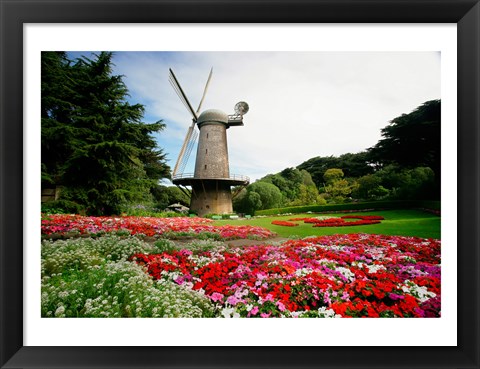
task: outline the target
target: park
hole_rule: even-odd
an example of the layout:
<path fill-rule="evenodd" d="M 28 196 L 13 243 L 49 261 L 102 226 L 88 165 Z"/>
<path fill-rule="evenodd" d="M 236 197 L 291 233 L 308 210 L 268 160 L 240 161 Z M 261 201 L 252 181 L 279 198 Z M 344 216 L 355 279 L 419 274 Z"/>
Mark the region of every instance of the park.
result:
<path fill-rule="evenodd" d="M 168 71 L 169 81 L 190 116 L 175 165 L 167 160 L 161 137 L 169 122 L 143 123 L 144 105 L 126 99 L 130 92 L 122 77 L 113 73 L 113 53 L 103 52 L 93 57 L 71 58 L 66 52 L 43 52 L 42 57 L 42 166 L 41 257 L 41 316 L 47 318 L 392 318 L 441 318 L 441 294 L 440 99 L 425 99 L 382 125 L 377 143 L 361 150 L 304 157 L 293 167 L 287 159 L 290 147 L 285 147 L 285 168 L 263 171 L 252 181 L 246 174 L 232 174 L 227 141 L 248 128 L 249 104 L 243 100 L 236 103 L 231 114 L 215 109 L 201 110 L 212 76 L 210 71 L 197 109 L 193 108 L 188 96 L 172 69 Z M 191 152 L 196 152 L 194 167 L 188 160 Z"/>

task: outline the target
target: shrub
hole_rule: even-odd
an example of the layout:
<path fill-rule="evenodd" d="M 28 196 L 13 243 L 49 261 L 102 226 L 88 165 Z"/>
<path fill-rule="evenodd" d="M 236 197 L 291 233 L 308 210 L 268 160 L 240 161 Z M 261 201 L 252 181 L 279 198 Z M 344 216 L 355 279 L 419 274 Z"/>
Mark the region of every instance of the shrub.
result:
<path fill-rule="evenodd" d="M 75 202 L 67 200 L 61 199 L 59 200 L 49 201 L 41 204 L 41 212 L 49 214 L 85 214 L 85 208 L 81 205 Z"/>

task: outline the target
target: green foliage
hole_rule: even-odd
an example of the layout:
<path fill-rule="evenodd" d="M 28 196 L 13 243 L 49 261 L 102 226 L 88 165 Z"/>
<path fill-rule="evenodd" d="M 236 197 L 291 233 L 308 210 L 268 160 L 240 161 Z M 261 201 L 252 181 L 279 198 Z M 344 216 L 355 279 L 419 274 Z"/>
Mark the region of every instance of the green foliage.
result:
<path fill-rule="evenodd" d="M 397 164 L 405 168 L 411 168 L 423 166 L 427 166 L 433 169 L 436 174 L 439 174 L 440 164 L 440 137 L 441 103 L 439 99 L 426 102 L 408 114 L 404 114 L 392 120 L 389 125 L 381 130 L 383 138 L 373 147 L 369 149 L 370 160 L 383 166 L 389 164 Z"/>
<path fill-rule="evenodd" d="M 318 190 L 309 172 L 295 168 L 285 168 L 282 172 L 275 174 L 269 174 L 256 182 L 266 182 L 275 185 L 280 191 L 282 195 L 282 204 L 298 205 L 315 204 L 318 194 Z M 260 207 L 264 206 L 263 203 Z"/>
<path fill-rule="evenodd" d="M 304 184 L 301 184 L 299 188 L 299 192 L 297 197 L 298 198 L 291 202 L 291 205 L 295 206 L 306 205 L 318 204 L 319 197 L 319 193 L 317 188 L 314 184 L 308 186 Z M 322 200 L 325 201 L 323 198 L 321 198 Z"/>
<path fill-rule="evenodd" d="M 434 174 L 434 187 L 430 189 L 434 197 L 439 198 L 440 194 L 441 160 L 441 100 L 433 100 L 426 102 L 409 114 L 404 114 L 392 120 L 389 125 L 381 130 L 383 138 L 373 147 L 368 150 L 370 162 L 374 163 L 378 168 L 384 168 L 389 165 L 393 165 L 403 170 L 421 167 L 430 167 Z M 413 197 L 411 193 L 406 196 Z"/>
<path fill-rule="evenodd" d="M 414 199 L 433 200 L 438 198 L 438 191 L 436 177 L 432 169 L 427 167 L 419 167 L 411 169 L 402 169 L 395 165 L 389 165 L 384 168 L 379 170 L 370 176 L 363 177 L 358 179 L 359 189 L 356 195 L 361 198 L 370 199 L 380 198 L 388 195 L 391 199 L 403 199 L 407 200 Z"/>
<path fill-rule="evenodd" d="M 243 189 L 235 199 L 233 199 L 233 206 L 234 210 L 240 213 L 254 214 L 256 210 L 262 208 L 262 202 L 260 194 L 254 191 L 249 191 L 247 186 L 247 189 Z"/>
<path fill-rule="evenodd" d="M 343 171 L 341 169 L 335 168 L 331 168 L 326 170 L 323 176 L 326 185 L 331 185 L 337 181 L 343 179 L 344 175 Z"/>
<path fill-rule="evenodd" d="M 259 181 L 247 186 L 247 191 L 246 198 L 247 202 L 252 206 L 250 210 L 265 209 L 275 207 L 281 205 L 283 197 L 278 187 L 270 183 Z"/>
<path fill-rule="evenodd" d="M 381 186 L 381 179 L 377 176 L 372 175 L 368 174 L 357 179 L 358 186 L 354 194 L 357 198 L 366 199 L 371 199 L 375 197 L 374 194 L 377 188 Z"/>
<path fill-rule="evenodd" d="M 330 199 L 331 202 L 337 203 L 341 203 L 345 202 L 350 194 L 355 191 L 358 186 L 357 182 L 353 180 L 348 180 L 343 178 L 344 174 L 342 170 L 338 168 L 331 168 L 326 170 L 324 174 L 325 186 L 324 185 L 325 198 Z"/>
<path fill-rule="evenodd" d="M 324 186 L 324 175 L 327 170 L 331 168 L 337 168 L 341 169 L 347 178 L 354 178 L 373 173 L 373 167 L 369 165 L 367 152 L 354 153 L 356 154 L 350 153 L 344 154 L 338 157 L 331 156 L 327 157 L 318 157 L 312 158 L 297 166 L 298 169 L 307 171 L 311 175 L 312 179 L 319 189 Z"/>
<path fill-rule="evenodd" d="M 171 241 L 167 239 L 158 239 L 154 244 L 154 251 L 151 253 L 160 253 L 174 251 L 176 250 L 175 244 Z"/>
<path fill-rule="evenodd" d="M 41 204 L 41 212 L 49 214 L 84 214 L 85 210 L 84 206 L 72 201 L 59 199 L 59 200 L 49 201 Z"/>
<path fill-rule="evenodd" d="M 400 173 L 399 183 L 399 187 L 395 189 L 394 196 L 401 199 L 423 199 L 425 200 L 434 198 L 435 190 L 435 175 L 432 169 L 423 167 L 419 167 L 409 170 L 405 170 Z"/>
<path fill-rule="evenodd" d="M 131 105 L 126 100 L 128 91 L 120 76 L 112 76 L 111 59 L 113 54 L 104 52 L 96 56 L 95 60 L 84 58 L 73 61 L 69 60 L 65 53 L 43 52 L 42 57 L 42 178 L 44 182 L 62 184 L 66 189 L 62 194 L 62 198 L 83 205 L 89 214 L 118 214 L 124 204 L 152 202 L 152 198 L 150 190 L 157 185 L 158 180 L 169 175 L 169 169 L 165 162 L 165 155 L 157 146 L 153 134 L 164 129 L 164 123 L 146 124 L 142 122 L 144 107 L 139 104 Z"/>
<path fill-rule="evenodd" d="M 280 191 L 277 186 L 264 182 L 259 181 L 254 183 L 250 185 L 247 191 L 256 193 L 260 195 L 261 203 L 261 209 L 267 209 L 280 204 L 282 200 L 282 196 Z"/>
<path fill-rule="evenodd" d="M 425 209 L 435 211 L 440 211 L 441 209 L 441 203 L 440 201 L 428 200 L 426 201 L 418 201 L 418 207 L 422 209 Z"/>
<path fill-rule="evenodd" d="M 168 196 L 169 205 L 175 203 L 179 203 L 183 205 L 188 207 L 190 203 L 190 197 L 185 194 L 181 189 L 176 186 L 170 186 L 166 187 L 166 192 Z"/>
<path fill-rule="evenodd" d="M 149 204 L 143 205 L 145 204 L 140 204 L 134 205 L 133 204 L 122 207 L 122 214 L 128 216 L 151 217 L 163 218 L 176 217 L 180 217 L 186 215 L 184 214 L 172 211 L 164 211 Z"/>

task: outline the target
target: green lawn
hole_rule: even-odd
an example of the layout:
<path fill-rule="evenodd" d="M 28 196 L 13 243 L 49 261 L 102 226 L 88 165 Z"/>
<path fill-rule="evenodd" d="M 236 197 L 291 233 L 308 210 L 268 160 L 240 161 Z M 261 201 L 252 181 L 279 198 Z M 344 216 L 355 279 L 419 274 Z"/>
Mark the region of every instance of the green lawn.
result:
<path fill-rule="evenodd" d="M 350 233 L 365 233 L 391 235 L 414 236 L 440 239 L 440 229 L 441 217 L 426 212 L 414 210 L 388 210 L 386 211 L 381 211 L 350 213 L 322 214 L 296 214 L 285 216 L 279 216 L 261 217 L 249 219 L 231 220 L 219 220 L 214 222 L 215 225 L 223 225 L 227 224 L 236 225 L 250 225 L 259 226 L 270 229 L 281 237 L 304 237 L 318 235 L 345 234 Z M 312 224 L 308 224 L 301 222 L 296 222 L 300 226 L 292 227 L 279 226 L 270 224 L 274 220 L 288 220 L 292 218 L 323 216 L 329 215 L 339 217 L 343 215 L 377 215 L 386 218 L 379 224 L 358 226 L 330 227 L 312 227 Z"/>

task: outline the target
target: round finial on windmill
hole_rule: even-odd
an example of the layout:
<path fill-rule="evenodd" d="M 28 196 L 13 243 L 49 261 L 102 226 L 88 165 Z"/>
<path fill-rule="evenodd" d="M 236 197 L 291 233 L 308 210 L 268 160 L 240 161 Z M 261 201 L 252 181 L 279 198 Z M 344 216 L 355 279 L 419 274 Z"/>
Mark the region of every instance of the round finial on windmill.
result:
<path fill-rule="evenodd" d="M 235 113 L 242 116 L 246 114 L 249 110 L 249 107 L 247 103 L 243 101 L 241 101 L 236 104 L 234 109 Z"/>

